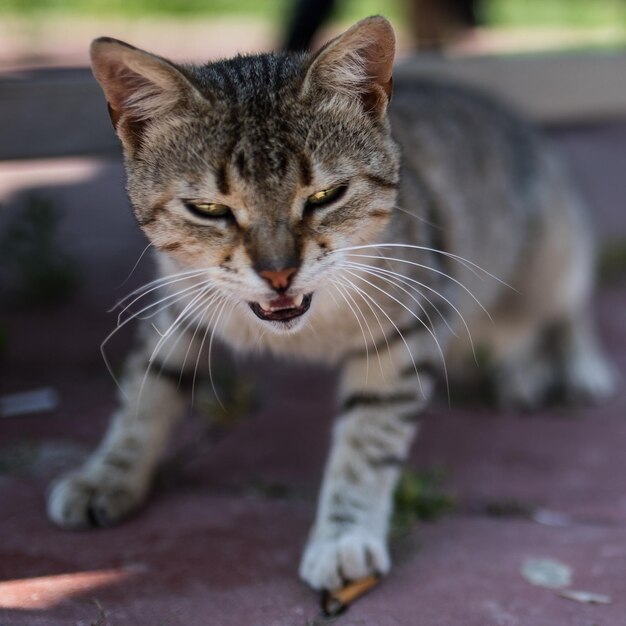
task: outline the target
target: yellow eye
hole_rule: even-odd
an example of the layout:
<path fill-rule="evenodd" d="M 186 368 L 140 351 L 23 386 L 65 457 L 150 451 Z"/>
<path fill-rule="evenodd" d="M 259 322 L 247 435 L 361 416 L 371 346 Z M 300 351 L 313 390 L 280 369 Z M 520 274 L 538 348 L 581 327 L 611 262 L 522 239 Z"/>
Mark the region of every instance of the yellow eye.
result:
<path fill-rule="evenodd" d="M 228 218 L 232 217 L 232 210 L 226 205 L 216 203 L 212 203 L 189 201 L 185 201 L 185 207 L 192 213 L 201 218 Z"/>
<path fill-rule="evenodd" d="M 345 193 L 347 189 L 347 184 L 343 184 L 337 186 L 319 191 L 309 196 L 306 201 L 306 208 L 315 208 L 327 205 L 341 198 Z"/>

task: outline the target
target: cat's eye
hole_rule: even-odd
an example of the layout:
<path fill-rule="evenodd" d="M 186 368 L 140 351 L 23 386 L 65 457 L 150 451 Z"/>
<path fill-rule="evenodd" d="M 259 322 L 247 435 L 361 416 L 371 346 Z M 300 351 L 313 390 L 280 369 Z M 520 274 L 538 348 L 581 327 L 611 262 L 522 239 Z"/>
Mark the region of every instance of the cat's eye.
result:
<path fill-rule="evenodd" d="M 233 216 L 231 209 L 227 205 L 216 203 L 189 201 L 184 201 L 185 207 L 193 214 L 201 218 L 232 218 Z"/>
<path fill-rule="evenodd" d="M 305 209 L 309 210 L 328 205 L 340 199 L 345 193 L 347 189 L 347 184 L 343 184 L 322 190 L 310 195 L 306 200 Z"/>

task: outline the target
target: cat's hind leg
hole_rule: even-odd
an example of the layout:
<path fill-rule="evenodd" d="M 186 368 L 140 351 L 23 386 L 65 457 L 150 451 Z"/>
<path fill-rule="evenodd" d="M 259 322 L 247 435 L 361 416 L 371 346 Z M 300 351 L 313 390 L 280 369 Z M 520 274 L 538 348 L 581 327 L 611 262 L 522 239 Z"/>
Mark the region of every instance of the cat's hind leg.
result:
<path fill-rule="evenodd" d="M 577 302 L 564 303 L 554 307 L 546 314 L 538 307 L 530 307 L 516 303 L 505 310 L 496 311 L 486 342 L 490 356 L 490 368 L 496 400 L 501 407 L 509 409 L 536 410 L 550 400 L 564 401 L 568 404 L 587 404 L 603 400 L 613 393 L 616 381 L 615 373 L 601 349 L 589 310 L 589 299 L 586 295 Z"/>
<path fill-rule="evenodd" d="M 493 381 L 496 399 L 501 407 L 509 409 L 536 410 L 550 400 L 562 401 L 573 406 L 597 403 L 607 398 L 614 392 L 616 385 L 616 375 L 600 347 L 588 312 L 568 314 L 540 328 L 530 329 L 526 341 L 497 358 L 492 369 Z"/>
<path fill-rule="evenodd" d="M 496 317 L 494 323 L 496 327 L 492 334 L 492 342 L 489 348 L 489 370 L 495 399 L 499 407 L 510 410 L 514 409 L 528 411 L 536 410 L 544 404 L 555 383 L 556 375 L 553 359 L 546 353 L 542 328 L 534 325 L 531 320 L 522 321 L 521 319 L 501 320 Z"/>
<path fill-rule="evenodd" d="M 570 190 L 570 184 L 559 177 L 544 187 L 543 201 L 546 205 L 540 212 L 541 220 L 535 229 L 538 234 L 519 264 L 519 268 L 511 283 L 516 290 L 503 293 L 499 308 L 495 312 L 491 343 L 493 347 L 496 396 L 504 406 L 529 409 L 539 408 L 548 398 L 577 403 L 601 400 L 611 394 L 615 384 L 615 377 L 599 346 L 591 314 L 593 299 L 593 247 L 584 209 Z"/>
<path fill-rule="evenodd" d="M 175 347 L 166 340 L 151 364 L 150 359 L 160 336 L 147 325 L 142 328 L 141 345 L 129 358 L 121 386 L 122 390 L 121 406 L 114 415 L 104 438 L 97 449 L 82 467 L 56 480 L 50 487 L 48 493 L 48 516 L 58 526 L 70 529 L 113 525 L 135 511 L 144 502 L 156 466 L 167 442 L 172 428 L 185 412 L 187 403 L 179 384 L 178 373 L 182 371 L 185 355 L 188 364 L 195 365 L 197 352 L 192 349 L 188 352 L 190 338 L 181 340 Z"/>
<path fill-rule="evenodd" d="M 600 348 L 595 328 L 588 312 L 584 311 L 566 317 L 558 322 L 551 330 L 550 342 L 553 343 L 553 350 L 557 375 L 557 392 L 569 404 L 585 404 L 599 402 L 611 396 L 615 390 L 617 381 L 616 373 Z"/>

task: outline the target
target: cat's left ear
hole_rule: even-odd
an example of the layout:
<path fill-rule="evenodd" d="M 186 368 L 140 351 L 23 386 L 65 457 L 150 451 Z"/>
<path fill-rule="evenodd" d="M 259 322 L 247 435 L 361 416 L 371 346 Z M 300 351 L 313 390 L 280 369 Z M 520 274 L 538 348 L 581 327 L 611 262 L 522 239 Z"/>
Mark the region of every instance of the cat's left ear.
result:
<path fill-rule="evenodd" d="M 395 53 L 395 35 L 391 24 L 383 16 L 373 16 L 360 21 L 345 32 L 325 45 L 313 58 L 308 67 L 304 83 L 305 92 L 321 89 L 343 93 L 353 97 L 357 95 L 362 101 L 366 110 L 382 115 L 385 111 L 392 94 L 392 69 Z"/>

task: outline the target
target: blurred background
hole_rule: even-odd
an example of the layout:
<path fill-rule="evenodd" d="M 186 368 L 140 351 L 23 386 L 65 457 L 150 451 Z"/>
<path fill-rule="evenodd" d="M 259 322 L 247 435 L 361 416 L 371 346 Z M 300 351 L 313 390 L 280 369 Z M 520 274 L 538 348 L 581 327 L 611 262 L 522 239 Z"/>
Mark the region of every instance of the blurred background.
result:
<path fill-rule="evenodd" d="M 47 245 L 36 244 L 37 254 L 25 243 L 6 245 L 0 267 L 0 292 L 16 301 L 24 278 L 55 267 L 56 283 L 49 275 L 39 287 L 53 299 L 62 292 L 112 299 L 107 291 L 128 269 L 128 261 L 141 239 L 131 219 L 123 194 L 119 144 L 112 131 L 101 93 L 88 68 L 88 46 L 93 37 L 113 36 L 177 61 L 203 62 L 244 52 L 284 49 L 315 48 L 360 18 L 380 12 L 391 19 L 398 33 L 400 71 L 449 75 L 493 90 L 546 128 L 559 129 L 620 122 L 626 113 L 626 81 L 622 80 L 626 40 L 626 0 L 327 0 L 15 0 L 0 0 L 0 233 L 42 228 L 19 220 L 31 214 L 50 221 Z M 599 228 L 614 233 L 618 211 L 599 219 Z M 38 208 L 25 208 L 25 198 Z M 19 241 L 35 235 L 23 233 Z"/>
<path fill-rule="evenodd" d="M 427 47 L 442 39 L 448 46 L 450 54 L 516 53 L 529 51 L 611 49 L 622 47 L 626 39 L 626 4 L 621 0 L 440 0 L 322 0 L 316 1 L 284 0 L 97 0 L 0 0 L 0 69 L 8 70 L 26 67 L 79 65 L 87 63 L 87 42 L 102 34 L 132 41 L 137 46 L 158 49 L 161 54 L 179 59 L 201 60 L 230 55 L 240 50 L 253 51 L 267 50 L 285 44 L 298 6 L 308 5 L 306 25 L 302 29 L 312 28 L 318 14 L 328 16 L 313 41 L 313 46 L 357 19 L 380 12 L 392 20 L 398 31 L 401 49 L 404 53 L 418 46 Z M 463 24 L 476 26 L 471 32 L 461 32 Z"/>

